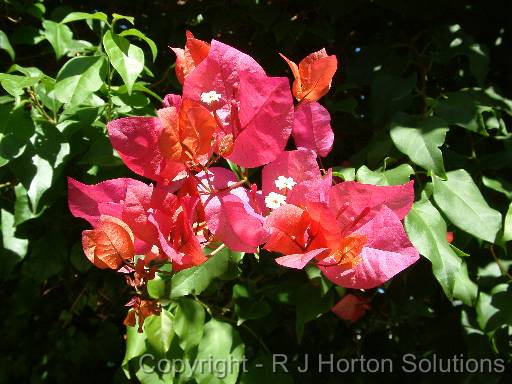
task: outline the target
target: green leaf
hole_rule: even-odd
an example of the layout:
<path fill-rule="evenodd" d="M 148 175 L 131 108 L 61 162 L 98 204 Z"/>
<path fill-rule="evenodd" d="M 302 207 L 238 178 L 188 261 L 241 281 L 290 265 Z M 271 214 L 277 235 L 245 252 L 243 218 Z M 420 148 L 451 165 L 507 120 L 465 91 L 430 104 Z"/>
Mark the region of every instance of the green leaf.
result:
<path fill-rule="evenodd" d="M 486 333 L 494 331 L 503 324 L 512 325 L 512 307 L 510 303 L 512 299 L 512 286 L 508 284 L 500 284 L 493 288 L 490 294 L 480 292 L 476 306 L 477 320 L 480 327 Z"/>
<path fill-rule="evenodd" d="M 157 274 L 154 279 L 148 281 L 147 286 L 147 290 L 150 297 L 156 299 L 164 299 L 169 296 L 166 287 L 166 280 L 163 279 Z"/>
<path fill-rule="evenodd" d="M 127 327 L 126 351 L 123 359 L 122 366 L 124 372 L 128 378 L 130 378 L 129 361 L 145 353 L 146 349 L 146 335 L 143 333 L 139 333 L 137 327 L 135 326 L 133 327 Z"/>
<path fill-rule="evenodd" d="M 186 352 L 199 345 L 203 334 L 203 329 L 205 321 L 205 310 L 200 304 L 193 300 L 186 298 L 182 298 L 177 301 L 178 306 L 175 315 L 174 325 L 175 331 L 180 340 L 179 345 L 181 349 Z"/>
<path fill-rule="evenodd" d="M 235 384 L 237 380 L 240 369 L 240 365 L 244 355 L 245 346 L 238 333 L 230 324 L 216 320 L 212 318 L 204 327 L 204 333 L 198 347 L 197 361 L 207 361 L 213 359 L 224 362 L 221 364 L 213 364 L 205 369 L 200 366 L 194 371 L 194 376 L 198 384 Z"/>
<path fill-rule="evenodd" d="M 482 181 L 483 185 L 490 189 L 494 190 L 503 194 L 510 200 L 512 200 L 512 184 L 509 182 L 505 180 L 501 179 L 492 179 L 485 176 L 482 176 Z"/>
<path fill-rule="evenodd" d="M 1 211 L 1 227 L 3 248 L 1 257 L 0 258 L 2 268 L 0 268 L 3 272 L 9 271 L 12 267 L 26 256 L 29 240 L 17 238 L 15 234 L 16 229 L 15 225 L 14 217 L 11 213 L 3 209 Z"/>
<path fill-rule="evenodd" d="M 35 129 L 34 123 L 30 116 L 30 112 L 25 109 L 22 105 L 13 109 L 11 105 L 5 104 L 0 106 L 0 157 L 8 161 L 18 158 L 24 152 L 28 142 L 34 133 Z"/>
<path fill-rule="evenodd" d="M 501 214 L 497 211 L 491 208 L 486 202 L 469 174 L 465 170 L 461 169 L 446 173 L 447 180 L 443 180 L 433 174 L 433 196 L 436 203 L 453 224 L 463 230 L 480 239 L 491 242 L 495 241 L 497 233 L 501 228 L 502 221 Z"/>
<path fill-rule="evenodd" d="M 368 184 L 380 185 L 385 186 L 396 185 L 400 185 L 406 183 L 410 181 L 410 175 L 415 173 L 413 168 L 408 164 L 401 164 L 395 168 L 383 171 L 373 171 L 364 165 L 358 169 L 356 176 L 357 181 Z"/>
<path fill-rule="evenodd" d="M 15 59 L 15 52 L 6 34 L 1 30 L 0 31 L 0 49 L 1 49 L 7 52 L 13 62 Z"/>
<path fill-rule="evenodd" d="M 159 355 L 164 356 L 169 349 L 174 336 L 173 321 L 172 315 L 166 310 L 163 308 L 159 316 L 153 315 L 146 319 L 144 323 L 144 333 L 149 344 Z"/>
<path fill-rule="evenodd" d="M 452 249 L 446 238 L 446 234 L 447 230 L 446 225 L 442 217 L 435 207 L 431 204 L 429 200 L 425 200 L 414 203 L 404 222 L 405 228 L 411 241 L 421 254 L 431 262 L 434 275 L 441 285 L 447 297 L 451 299 L 454 293 L 457 278 L 459 274 L 462 262 L 461 260 Z"/>
<path fill-rule="evenodd" d="M 486 112 L 494 113 L 494 109 L 489 105 L 482 104 L 482 97 L 480 93 L 470 91 L 461 91 L 447 94 L 446 97 L 437 102 L 435 109 L 435 114 L 443 119 L 449 124 L 457 125 L 469 130 L 483 135 L 488 136 L 486 125 L 482 115 Z"/>
<path fill-rule="evenodd" d="M 103 45 L 112 65 L 122 78 L 130 95 L 133 85 L 138 77 L 141 73 L 144 67 L 144 53 L 140 48 L 132 44 L 124 37 L 114 34 L 110 31 L 107 31 L 103 37 Z"/>
<path fill-rule="evenodd" d="M 16 75 L 3 73 L 0 73 L 0 83 L 5 90 L 11 95 L 15 97 L 23 95 L 25 89 L 34 85 L 37 84 L 41 77 L 36 77 Z"/>
<path fill-rule="evenodd" d="M 510 203 L 508 210 L 505 217 L 503 233 L 503 241 L 506 242 L 512 240 L 512 203 Z"/>
<path fill-rule="evenodd" d="M 478 288 L 477 284 L 472 281 L 469 277 L 466 263 L 463 262 L 460 270 L 456 277 L 453 294 L 454 297 L 459 299 L 463 301 L 467 306 L 474 306 L 476 301 L 478 292 Z"/>
<path fill-rule="evenodd" d="M 333 176 L 341 177 L 344 181 L 351 181 L 355 180 L 356 175 L 354 174 L 356 173 L 355 168 L 332 167 Z"/>
<path fill-rule="evenodd" d="M 229 264 L 230 254 L 228 253 L 219 252 L 201 265 L 189 268 L 178 272 L 172 277 L 171 284 L 171 289 L 170 298 L 176 298 L 190 294 L 199 294 L 205 290 L 214 278 L 218 278 L 224 275 L 229 270 Z"/>
<path fill-rule="evenodd" d="M 74 44 L 73 35 L 72 31 L 66 25 L 58 23 L 48 20 L 44 20 L 42 24 L 44 29 L 41 33 L 41 36 L 49 42 L 52 46 L 55 52 L 57 60 L 59 59 L 69 51 Z"/>
<path fill-rule="evenodd" d="M 233 287 L 233 300 L 235 304 L 234 308 L 238 319 L 237 324 L 238 326 L 248 320 L 258 319 L 264 317 L 270 313 L 271 309 L 268 303 L 263 298 L 257 299 L 254 297 L 254 293 L 250 293 L 248 287 L 240 284 L 235 284 Z"/>
<path fill-rule="evenodd" d="M 28 220 L 39 217 L 43 211 L 36 213 L 32 212 L 30 202 L 27 193 L 27 191 L 23 185 L 20 183 L 15 186 L 15 195 L 16 199 L 15 203 L 14 210 L 15 225 L 18 225 Z"/>
<path fill-rule="evenodd" d="M 107 73 L 107 65 L 103 56 L 93 56 L 85 57 L 77 57 L 70 60 L 62 67 L 57 76 L 57 82 L 54 89 L 54 93 L 56 97 L 60 102 L 65 103 L 69 107 L 78 105 L 82 103 L 94 92 L 101 88 Z"/>
<path fill-rule="evenodd" d="M 296 330 L 298 342 L 300 343 L 303 336 L 305 323 L 314 320 L 330 310 L 334 304 L 334 301 L 332 291 L 324 296 L 321 289 L 322 288 L 312 286 L 309 284 L 301 286 L 296 293 Z"/>
<path fill-rule="evenodd" d="M 53 170 L 54 170 L 52 164 L 47 160 L 37 155 L 32 158 L 33 166 L 37 169 L 36 173 L 30 183 L 27 193 L 33 208 L 33 212 L 37 212 L 39 202 L 44 193 L 52 186 Z"/>
<path fill-rule="evenodd" d="M 118 21 L 121 20 L 126 20 L 131 24 L 133 25 L 134 23 L 135 18 L 132 16 L 127 16 L 115 13 L 112 14 L 113 20 L 113 24 Z"/>
<path fill-rule="evenodd" d="M 43 103 L 43 105 L 51 111 L 55 116 L 62 105 L 62 104 L 56 97 L 54 90 L 56 82 L 55 80 L 48 77 L 44 77 L 35 87 L 35 91 L 39 100 Z"/>
<path fill-rule="evenodd" d="M 439 148 L 445 141 L 446 134 L 449 130 L 445 121 L 435 117 L 428 117 L 417 125 L 413 125 L 409 119 L 403 114 L 398 114 L 395 118 L 391 125 L 390 134 L 395 145 L 401 152 L 405 154 L 416 164 L 428 170 L 432 170 L 437 174 L 444 177 L 445 173 L 442 153 Z"/>
<path fill-rule="evenodd" d="M 133 36 L 138 38 L 142 40 L 147 43 L 150 48 L 154 62 L 156 59 L 158 51 L 157 47 L 154 41 L 146 36 L 146 35 L 137 29 L 133 28 L 120 32 L 120 36 Z"/>
<path fill-rule="evenodd" d="M 83 12 L 72 12 L 66 15 L 66 17 L 60 22 L 63 24 L 76 21 L 83 20 L 98 20 L 104 22 L 108 24 L 108 18 L 106 14 L 102 12 L 89 13 Z"/>

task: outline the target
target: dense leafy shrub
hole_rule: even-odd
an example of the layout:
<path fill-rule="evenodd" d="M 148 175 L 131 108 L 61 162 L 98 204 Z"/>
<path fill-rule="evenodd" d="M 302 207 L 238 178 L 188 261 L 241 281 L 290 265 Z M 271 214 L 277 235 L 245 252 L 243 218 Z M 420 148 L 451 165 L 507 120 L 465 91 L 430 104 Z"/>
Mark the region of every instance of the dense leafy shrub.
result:
<path fill-rule="evenodd" d="M 333 353 L 337 358 L 384 357 L 399 360 L 407 353 L 426 358 L 459 356 L 511 360 L 510 243 L 512 236 L 512 210 L 510 117 L 512 112 L 507 2 L 438 2 L 374 1 L 264 2 L 252 1 L 114 2 L 40 2 L 8 0 L 1 5 L 0 156 L 1 219 L 3 248 L 0 263 L 3 350 L 0 360 L 0 382 L 126 382 L 126 372 L 134 382 L 170 381 L 169 376 L 145 375 L 135 358 L 148 351 L 181 358 L 199 345 L 198 355 L 247 355 L 249 372 L 240 376 L 241 382 L 372 381 L 372 378 L 319 374 L 317 369 L 305 374 L 269 375 L 269 352 L 298 357 Z M 298 59 L 324 46 L 338 57 L 339 68 L 330 93 L 321 101 L 331 113 L 336 140 L 324 167 L 332 167 L 337 178 L 379 185 L 396 185 L 415 180 L 416 202 L 403 224 L 423 259 L 376 290 L 350 291 L 372 308 L 356 322 L 343 322 L 329 310 L 347 291 L 331 284 L 313 269 L 303 272 L 279 268 L 268 252 L 257 257 L 224 250 L 198 268 L 180 276 L 178 283 L 161 274 L 147 287 L 150 295 L 165 304 L 162 315 L 148 319 L 143 335 L 121 325 L 132 293 L 118 273 L 96 270 L 83 255 L 79 234 L 87 224 L 71 217 L 67 204 L 66 176 L 91 184 L 114 177 L 135 177 L 114 152 L 105 125 L 116 117 L 154 115 L 166 93 L 179 93 L 180 85 L 173 72 L 174 54 L 163 47 L 183 45 L 186 28 L 204 40 L 219 39 L 257 58 L 272 75 L 281 75 L 289 69 L 276 52 Z M 464 382 L 499 382 L 505 375 L 464 373 L 455 379 Z M 430 383 L 429 376 L 414 379 Z M 385 377 L 395 381 L 399 373 Z M 127 351 L 123 337 L 128 332 Z M 255 366 L 264 361 L 264 370 Z"/>

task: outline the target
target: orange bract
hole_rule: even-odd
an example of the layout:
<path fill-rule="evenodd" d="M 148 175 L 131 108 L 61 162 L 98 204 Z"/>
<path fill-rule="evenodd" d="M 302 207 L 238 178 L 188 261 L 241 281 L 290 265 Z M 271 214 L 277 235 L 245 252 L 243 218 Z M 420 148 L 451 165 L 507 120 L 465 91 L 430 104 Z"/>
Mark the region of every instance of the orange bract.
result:
<path fill-rule="evenodd" d="M 295 78 L 292 88 L 294 97 L 299 101 L 303 100 L 312 102 L 318 100 L 329 91 L 333 77 L 337 69 L 337 60 L 335 55 L 327 55 L 326 50 L 322 49 L 312 53 L 302 60 L 298 65 L 281 54 L 280 55 L 289 65 Z"/>
<path fill-rule="evenodd" d="M 207 154 L 211 148 L 213 135 L 217 126 L 214 118 L 206 108 L 200 104 L 189 99 L 183 99 L 178 113 L 175 107 L 169 107 L 158 110 L 158 115 L 163 126 L 163 130 L 159 139 L 159 146 L 161 151 L 165 157 L 178 162 L 185 163 L 189 161 L 196 161 L 199 156 Z"/>
<path fill-rule="evenodd" d="M 96 229 L 83 231 L 82 236 L 82 243 L 85 255 L 97 267 L 103 269 L 108 268 L 117 269 L 122 265 L 124 260 L 133 258 L 134 254 L 134 238 L 131 230 L 125 223 L 116 218 L 108 216 L 101 216 L 99 225 Z"/>
<path fill-rule="evenodd" d="M 180 83 L 183 84 L 184 80 L 188 74 L 190 74 L 195 67 L 201 63 L 208 54 L 210 49 L 210 44 L 198 39 L 196 39 L 190 31 L 186 31 L 187 40 L 184 49 L 178 48 L 170 48 L 176 53 L 176 65 L 175 67 L 176 75 Z"/>

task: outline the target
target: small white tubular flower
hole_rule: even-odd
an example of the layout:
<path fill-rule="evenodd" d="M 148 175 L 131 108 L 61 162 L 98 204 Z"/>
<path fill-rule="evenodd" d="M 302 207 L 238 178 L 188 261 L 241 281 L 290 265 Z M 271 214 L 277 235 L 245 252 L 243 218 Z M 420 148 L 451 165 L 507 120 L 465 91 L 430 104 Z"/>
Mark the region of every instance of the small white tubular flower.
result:
<path fill-rule="evenodd" d="M 200 97 L 200 100 L 204 103 L 209 104 L 219 101 L 221 98 L 221 94 L 217 93 L 217 92 L 213 90 L 208 92 L 203 92 Z"/>
<path fill-rule="evenodd" d="M 280 207 L 282 205 L 286 203 L 286 196 L 274 192 L 270 192 L 265 198 L 265 204 L 268 208 L 272 209 L 276 209 Z"/>
<path fill-rule="evenodd" d="M 275 183 L 276 187 L 280 190 L 286 189 L 290 190 L 297 184 L 292 177 L 279 176 L 275 181 Z"/>

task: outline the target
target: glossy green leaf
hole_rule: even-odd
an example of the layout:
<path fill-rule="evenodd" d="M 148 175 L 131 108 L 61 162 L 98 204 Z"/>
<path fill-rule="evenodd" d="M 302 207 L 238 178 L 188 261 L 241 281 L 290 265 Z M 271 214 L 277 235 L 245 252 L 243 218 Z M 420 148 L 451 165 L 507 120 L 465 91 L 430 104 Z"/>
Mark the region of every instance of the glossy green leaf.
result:
<path fill-rule="evenodd" d="M 129 23 L 133 25 L 134 23 L 135 18 L 132 16 L 127 16 L 115 13 L 112 14 L 113 22 L 114 23 L 120 20 L 125 20 L 129 22 Z"/>
<path fill-rule="evenodd" d="M 144 333 L 149 344 L 159 355 L 164 356 L 169 349 L 174 336 L 173 319 L 172 315 L 166 310 L 163 308 L 159 316 L 153 315 L 146 319 L 144 323 Z"/>
<path fill-rule="evenodd" d="M 454 297 L 461 300 L 468 306 L 474 306 L 476 301 L 478 292 L 478 288 L 477 284 L 470 279 L 468 273 L 467 268 L 467 264 L 463 262 L 460 270 L 456 277 L 453 294 Z"/>
<path fill-rule="evenodd" d="M 509 182 L 503 179 L 499 178 L 489 178 L 485 176 L 482 176 L 482 181 L 483 185 L 495 191 L 503 194 L 510 200 L 512 200 L 512 184 Z"/>
<path fill-rule="evenodd" d="M 205 310 L 201 305 L 192 299 L 184 298 L 180 298 L 177 302 L 177 308 L 175 313 L 174 328 L 176 333 L 180 339 L 179 346 L 186 352 L 199 345 L 203 334 L 203 329 L 205 321 Z"/>
<path fill-rule="evenodd" d="M 81 20 L 98 20 L 103 22 L 108 23 L 108 18 L 106 14 L 102 12 L 89 13 L 83 12 L 72 12 L 68 14 L 67 14 L 63 20 L 61 22 L 62 24 Z"/>
<path fill-rule="evenodd" d="M 57 59 L 59 59 L 69 51 L 74 44 L 73 41 L 73 34 L 69 27 L 63 24 L 58 23 L 48 20 L 44 20 L 42 24 L 44 29 L 41 31 L 41 35 L 51 44 L 54 50 Z"/>
<path fill-rule="evenodd" d="M 101 88 L 107 73 L 107 64 L 103 56 L 93 56 L 87 57 L 77 57 L 70 60 L 64 65 L 57 76 L 57 82 L 54 89 L 54 93 L 59 102 L 66 103 L 69 107 L 78 105 L 82 103 L 94 92 Z"/>
<path fill-rule="evenodd" d="M 166 280 L 163 279 L 157 274 L 154 279 L 148 281 L 147 286 L 147 290 L 150 297 L 156 299 L 165 299 L 168 295 L 166 287 Z"/>
<path fill-rule="evenodd" d="M 391 125 L 390 134 L 394 144 L 400 151 L 409 157 L 411 161 L 427 170 L 431 170 L 444 178 L 445 172 L 443 158 L 441 150 L 439 148 L 445 141 L 446 134 L 449 130 L 445 121 L 441 119 L 433 117 L 429 117 L 417 125 L 412 125 L 410 120 L 405 115 L 401 114 L 396 116 Z"/>
<path fill-rule="evenodd" d="M 8 254 L 5 254 L 1 257 L 3 258 L 7 257 L 16 259 L 16 262 L 21 260 L 26 256 L 28 245 L 28 240 L 24 239 L 17 238 L 15 233 L 16 229 L 15 225 L 14 216 L 9 212 L 3 209 L 1 211 L 1 223 L 2 239 L 4 252 L 8 252 Z"/>
<path fill-rule="evenodd" d="M 144 53 L 140 48 L 132 44 L 124 37 L 114 34 L 110 31 L 107 31 L 103 37 L 103 45 L 112 65 L 122 78 L 128 90 L 129 95 L 131 93 L 133 85 L 138 77 L 141 73 L 144 67 Z"/>
<path fill-rule="evenodd" d="M 146 352 L 146 334 L 138 332 L 138 326 L 128 327 L 126 329 L 126 348 L 125 353 L 122 364 L 123 370 L 127 377 L 130 378 L 130 372 L 128 364 L 133 359 L 142 355 Z"/>
<path fill-rule="evenodd" d="M 18 225 L 28 220 L 38 217 L 42 212 L 38 214 L 33 213 L 31 208 L 30 201 L 27 194 L 27 191 L 23 185 L 20 183 L 15 186 L 15 195 L 16 199 L 14 207 L 14 211 L 15 225 Z"/>
<path fill-rule="evenodd" d="M 382 171 L 373 171 L 364 165 L 358 169 L 356 176 L 357 181 L 367 184 L 381 185 L 385 186 L 394 185 L 400 185 L 406 183 L 410 181 L 410 175 L 414 174 L 414 169 L 408 164 L 401 164 L 395 168 Z"/>
<path fill-rule="evenodd" d="M 49 189 L 52 185 L 53 169 L 52 165 L 45 159 L 37 155 L 33 156 L 33 165 L 36 167 L 37 171 L 35 175 L 30 184 L 27 194 L 31 202 L 34 211 L 37 212 L 38 205 L 41 198 L 45 191 Z"/>
<path fill-rule="evenodd" d="M 469 130 L 483 135 L 488 136 L 485 122 L 483 116 L 484 113 L 494 113 L 493 108 L 489 105 L 482 104 L 482 97 L 480 93 L 468 91 L 461 91 L 447 94 L 445 98 L 441 99 L 436 105 L 435 110 L 436 115 L 444 119 L 449 124 L 457 125 Z"/>
<path fill-rule="evenodd" d="M 171 284 L 171 289 L 170 298 L 176 298 L 190 294 L 194 294 L 198 295 L 206 289 L 213 279 L 223 276 L 229 270 L 229 261 L 230 257 L 229 253 L 219 252 L 204 263 L 198 266 L 192 267 L 178 272 L 172 277 Z"/>
<path fill-rule="evenodd" d="M 197 368 L 193 374 L 198 384 L 236 384 L 239 373 L 241 361 L 244 356 L 245 346 L 238 333 L 230 324 L 216 320 L 212 318 L 204 327 L 204 333 L 198 347 L 197 360 L 202 361 L 207 361 L 212 358 L 218 361 L 222 361 L 224 364 L 212 364 L 211 370 L 209 365 L 206 369 Z"/>
<path fill-rule="evenodd" d="M 505 217 L 503 233 L 503 241 L 507 242 L 508 241 L 512 240 L 512 203 L 510 203 L 508 210 Z"/>
<path fill-rule="evenodd" d="M 356 171 L 355 168 L 334 167 L 333 166 L 332 171 L 333 176 L 339 177 L 343 179 L 343 181 L 351 181 L 355 180 L 356 175 Z"/>
<path fill-rule="evenodd" d="M 35 90 L 37 97 L 42 103 L 45 107 L 49 109 L 55 116 L 62 105 L 62 104 L 57 98 L 54 91 L 56 83 L 56 81 L 48 77 L 44 77 L 35 87 Z"/>
<path fill-rule="evenodd" d="M 452 171 L 447 173 L 447 181 L 433 175 L 433 196 L 436 203 L 447 217 L 454 225 L 478 238 L 491 242 L 495 241 L 497 233 L 501 228 L 502 221 L 501 214 L 497 211 L 491 208 L 484 199 L 470 175 L 464 169 Z"/>
<path fill-rule="evenodd" d="M 158 50 L 156 45 L 154 41 L 146 36 L 146 35 L 139 30 L 134 28 L 131 28 L 120 33 L 120 36 L 133 36 L 138 38 L 142 40 L 147 43 L 150 48 L 152 54 L 153 62 L 155 61 L 157 56 Z"/>
<path fill-rule="evenodd" d="M 1 30 L 0 31 L 0 49 L 6 51 L 10 57 L 13 62 L 15 59 L 15 52 L 9 40 L 7 35 Z"/>
<path fill-rule="evenodd" d="M 20 96 L 24 94 L 26 88 L 30 87 L 38 83 L 41 77 L 34 77 L 0 73 L 0 83 L 5 90 L 11 95 L 15 97 Z"/>
<path fill-rule="evenodd" d="M 446 238 L 446 225 L 442 217 L 435 207 L 431 204 L 429 200 L 415 202 L 404 222 L 406 231 L 411 241 L 421 254 L 431 262 L 434 275 L 441 285 L 447 297 L 451 299 L 453 296 L 457 278 L 459 274 L 462 262 L 461 260 L 452 249 Z"/>
<path fill-rule="evenodd" d="M 0 106 L 0 157 L 8 161 L 18 158 L 24 151 L 35 130 L 35 125 L 31 118 L 29 111 L 22 106 L 12 109 L 12 105 L 6 104 Z"/>
<path fill-rule="evenodd" d="M 484 332 L 490 332 L 494 331 L 503 324 L 512 325 L 512 307 L 510 304 L 512 297 L 512 286 L 508 284 L 500 284 L 492 289 L 490 293 L 480 292 L 476 306 L 477 320 L 480 327 Z"/>

